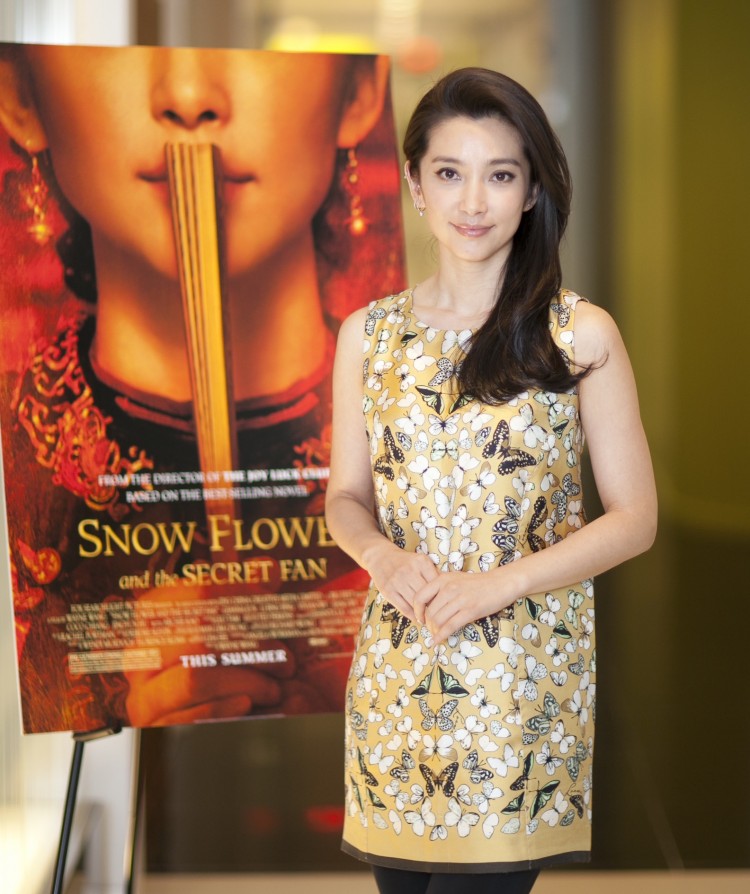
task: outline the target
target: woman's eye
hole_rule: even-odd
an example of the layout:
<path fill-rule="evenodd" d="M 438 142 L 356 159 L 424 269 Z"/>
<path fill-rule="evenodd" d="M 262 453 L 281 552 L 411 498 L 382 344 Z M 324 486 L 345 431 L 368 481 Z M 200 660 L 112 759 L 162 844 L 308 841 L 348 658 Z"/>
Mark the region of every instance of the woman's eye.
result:
<path fill-rule="evenodd" d="M 444 180 L 452 180 L 458 178 L 458 173 L 454 169 L 448 168 L 442 168 L 437 171 L 438 177 Z"/>
<path fill-rule="evenodd" d="M 493 175 L 493 179 L 497 182 L 509 182 L 514 179 L 514 175 L 507 171 L 498 171 Z"/>

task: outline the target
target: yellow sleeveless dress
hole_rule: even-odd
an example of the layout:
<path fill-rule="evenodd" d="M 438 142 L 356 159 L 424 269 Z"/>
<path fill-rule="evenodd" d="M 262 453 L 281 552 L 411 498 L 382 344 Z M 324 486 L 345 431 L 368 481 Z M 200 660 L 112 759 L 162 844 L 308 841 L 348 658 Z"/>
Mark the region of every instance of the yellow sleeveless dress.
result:
<path fill-rule="evenodd" d="M 434 645 L 427 630 L 403 617 L 370 587 L 348 683 L 346 710 L 346 814 L 342 849 L 356 857 L 386 867 L 445 872 L 501 872 L 589 859 L 595 676 L 593 583 L 586 579 L 547 593 L 529 594 L 504 611 L 458 629 L 445 643 Z M 548 547 L 583 526 L 579 459 L 583 444 L 577 394 L 530 390 L 497 407 L 458 396 L 454 373 L 471 336 L 471 331 L 438 330 L 421 323 L 412 312 L 412 291 L 373 302 L 366 320 L 364 350 L 364 414 L 370 442 L 376 507 L 383 532 L 402 549 L 426 553 L 445 573 L 480 573 Z M 550 305 L 549 324 L 554 341 L 569 359 L 573 358 L 576 295 L 563 291 Z"/>

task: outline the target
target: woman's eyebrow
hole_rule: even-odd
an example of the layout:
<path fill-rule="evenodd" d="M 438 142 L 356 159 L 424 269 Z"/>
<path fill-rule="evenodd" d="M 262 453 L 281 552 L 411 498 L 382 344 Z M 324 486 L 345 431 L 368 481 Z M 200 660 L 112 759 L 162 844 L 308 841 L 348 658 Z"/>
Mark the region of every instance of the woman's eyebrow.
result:
<path fill-rule="evenodd" d="M 486 162 L 487 166 L 493 166 L 506 164 L 518 166 L 520 169 L 522 166 L 521 162 L 514 158 L 511 157 L 507 158 L 499 158 L 491 159 Z M 443 156 L 437 156 L 432 159 L 432 163 L 444 163 L 458 165 L 462 163 L 461 159 Z"/>

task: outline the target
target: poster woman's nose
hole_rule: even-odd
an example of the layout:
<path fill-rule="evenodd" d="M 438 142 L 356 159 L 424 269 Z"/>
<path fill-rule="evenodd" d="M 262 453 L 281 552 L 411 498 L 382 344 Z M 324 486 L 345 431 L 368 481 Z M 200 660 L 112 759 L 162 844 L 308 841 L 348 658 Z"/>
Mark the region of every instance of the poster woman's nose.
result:
<path fill-rule="evenodd" d="M 168 49 L 156 54 L 153 63 L 151 97 L 151 109 L 153 117 L 161 123 L 185 131 L 192 131 L 202 128 L 212 129 L 227 123 L 231 115 L 231 98 L 227 82 L 226 59 L 222 59 L 220 54 L 190 49 Z"/>

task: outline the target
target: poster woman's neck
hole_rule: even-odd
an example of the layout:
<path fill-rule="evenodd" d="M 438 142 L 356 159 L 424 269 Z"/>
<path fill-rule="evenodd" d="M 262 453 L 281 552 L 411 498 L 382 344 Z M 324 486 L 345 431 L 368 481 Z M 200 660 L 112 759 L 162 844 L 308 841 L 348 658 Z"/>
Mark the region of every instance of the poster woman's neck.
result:
<path fill-rule="evenodd" d="M 225 284 L 230 316 L 228 342 L 231 353 L 235 401 L 280 393 L 312 375 L 324 362 L 330 336 L 322 315 L 314 253 L 310 251 L 291 253 L 284 259 L 276 258 Z M 97 367 L 111 379 L 141 392 L 176 401 L 190 400 L 190 382 L 181 296 L 176 280 L 135 264 L 109 264 L 97 253 L 97 276 L 98 294 L 96 332 L 92 349 Z"/>

